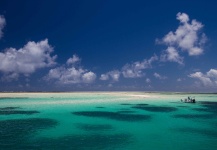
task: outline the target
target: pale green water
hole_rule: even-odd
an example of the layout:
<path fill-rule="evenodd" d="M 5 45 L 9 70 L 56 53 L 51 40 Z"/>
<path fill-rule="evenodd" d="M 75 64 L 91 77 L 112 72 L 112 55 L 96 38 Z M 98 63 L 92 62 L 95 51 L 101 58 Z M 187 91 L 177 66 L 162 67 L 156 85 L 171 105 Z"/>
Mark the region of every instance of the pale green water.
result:
<path fill-rule="evenodd" d="M 196 97 L 197 104 L 180 103 L 180 99 L 188 96 L 188 94 L 160 93 L 147 94 L 155 97 L 144 98 L 128 96 L 124 94 L 86 93 L 77 93 L 69 94 L 59 93 L 55 94 L 51 93 L 46 95 L 35 94 L 34 96 L 24 95 L 21 94 L 21 98 L 0 98 L 0 149 L 71 149 L 75 150 L 79 149 L 111 149 L 160 150 L 178 150 L 189 149 L 206 150 L 216 149 L 217 145 L 217 95 L 213 94 L 190 94 Z"/>

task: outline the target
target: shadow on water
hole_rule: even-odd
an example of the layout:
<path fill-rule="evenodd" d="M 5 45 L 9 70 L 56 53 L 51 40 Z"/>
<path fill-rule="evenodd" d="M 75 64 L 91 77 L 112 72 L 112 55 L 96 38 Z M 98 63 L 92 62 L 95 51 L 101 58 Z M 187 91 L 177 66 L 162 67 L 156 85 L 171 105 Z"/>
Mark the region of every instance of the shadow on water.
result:
<path fill-rule="evenodd" d="M 58 149 L 65 150 L 71 149 L 74 150 L 90 150 L 109 149 L 109 150 L 113 149 L 122 148 L 130 143 L 131 135 L 127 134 L 94 134 L 88 135 L 90 134 L 86 135 L 78 135 L 66 136 L 61 138 L 53 139 L 52 138 L 42 139 L 35 142 L 32 146 L 34 146 L 34 149 L 39 149 L 60 150 Z"/>
<path fill-rule="evenodd" d="M 111 125 L 107 124 L 84 124 L 78 123 L 80 124 L 76 124 L 76 127 L 82 130 L 89 131 L 109 131 L 113 129 L 113 127 Z"/>
<path fill-rule="evenodd" d="M 0 115 L 7 115 L 20 114 L 33 115 L 31 114 L 41 113 L 38 111 L 33 111 L 35 110 L 31 111 L 20 110 L 20 107 L 3 107 L 5 108 L 0 108 Z"/>
<path fill-rule="evenodd" d="M 176 107 L 162 106 L 150 106 L 146 104 L 137 104 L 136 106 L 132 106 L 132 108 L 143 110 L 151 112 L 172 112 L 177 110 L 177 108 Z"/>
<path fill-rule="evenodd" d="M 19 147 L 24 147 L 28 145 L 29 143 L 31 146 L 29 139 L 31 139 L 37 131 L 48 128 L 53 127 L 58 124 L 57 123 L 55 120 L 43 118 L 33 118 L 29 119 L 20 119 L 6 120 L 0 121 L 0 148 L 3 149 L 19 149 Z"/>
<path fill-rule="evenodd" d="M 80 111 L 76 112 L 72 112 L 72 114 L 79 116 L 94 117 L 110 119 L 121 121 L 129 121 L 127 122 L 136 121 L 146 121 L 151 119 L 151 116 L 149 115 L 133 114 L 128 114 L 117 112 L 100 111 Z"/>

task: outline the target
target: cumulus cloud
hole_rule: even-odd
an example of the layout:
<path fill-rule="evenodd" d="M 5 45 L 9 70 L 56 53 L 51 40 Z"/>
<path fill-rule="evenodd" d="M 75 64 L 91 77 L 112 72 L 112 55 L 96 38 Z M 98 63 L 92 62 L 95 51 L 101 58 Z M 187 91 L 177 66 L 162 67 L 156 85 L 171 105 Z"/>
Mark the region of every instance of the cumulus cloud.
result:
<path fill-rule="evenodd" d="M 201 82 L 201 84 L 205 86 L 206 87 L 217 86 L 217 70 L 215 69 L 210 69 L 209 71 L 204 74 L 205 73 L 200 72 L 196 72 L 189 75 L 189 77 L 197 79 Z"/>
<path fill-rule="evenodd" d="M 86 73 L 85 72 L 82 76 L 82 79 L 84 83 L 92 83 L 96 78 L 96 77 L 95 73 L 94 73 L 90 71 Z"/>
<path fill-rule="evenodd" d="M 146 78 L 146 83 L 150 83 L 152 81 L 148 78 Z"/>
<path fill-rule="evenodd" d="M 96 78 L 96 74 L 91 71 L 89 71 L 86 69 L 84 69 L 77 64 L 76 62 L 78 62 L 81 60 L 77 55 L 73 55 L 73 57 L 68 59 L 66 63 L 68 65 L 60 66 L 62 67 L 57 67 L 53 69 L 50 69 L 48 74 L 43 78 L 48 81 L 53 81 L 57 84 L 67 85 L 71 84 L 86 83 L 90 83 L 94 82 Z"/>
<path fill-rule="evenodd" d="M 160 58 L 161 61 L 165 61 L 176 62 L 180 64 L 183 64 L 183 57 L 180 56 L 177 50 L 173 47 L 169 47 L 164 51 L 163 52 Z"/>
<path fill-rule="evenodd" d="M 119 80 L 121 73 L 121 72 L 117 70 L 112 70 L 114 71 L 111 71 L 101 75 L 100 80 L 109 80 L 110 78 L 114 81 L 119 81 Z"/>
<path fill-rule="evenodd" d="M 1 59 L 0 67 L 0 71 L 4 73 L 4 74 L 12 79 L 13 77 L 16 78 L 21 74 L 23 74 L 27 76 L 32 73 L 33 73 L 38 69 L 52 66 L 56 64 L 55 60 L 57 56 L 51 56 L 52 51 L 53 53 L 53 48 L 48 44 L 48 40 L 46 39 L 39 42 L 29 41 L 24 47 L 19 49 L 11 48 L 6 49 L 4 52 L 0 52 L 0 61 Z"/>
<path fill-rule="evenodd" d="M 176 30 L 175 32 L 171 31 L 166 35 L 161 39 L 163 40 L 158 40 L 160 43 L 165 44 L 168 46 L 167 51 L 166 49 L 162 56 L 163 60 L 164 60 L 176 62 L 180 64 L 183 62 L 183 58 L 179 56 L 178 51 L 179 50 L 189 52 L 187 53 L 191 56 L 201 55 L 203 52 L 204 51 L 203 46 L 205 44 L 206 40 L 207 39 L 205 34 L 201 32 L 202 28 L 203 28 L 203 24 L 194 19 L 191 21 L 190 22 L 189 16 L 185 13 L 180 13 L 180 11 L 177 15 L 177 20 L 181 21 L 179 26 Z"/>
<path fill-rule="evenodd" d="M 19 76 L 20 75 L 16 73 L 12 73 L 10 74 L 6 74 L 2 76 L 1 81 L 12 82 L 10 81 L 18 80 Z"/>
<path fill-rule="evenodd" d="M 3 30 L 6 24 L 6 20 L 5 20 L 4 16 L 0 15 L 0 40 L 3 36 Z"/>
<path fill-rule="evenodd" d="M 110 71 L 106 73 L 102 74 L 101 73 L 100 80 L 107 80 L 112 79 L 114 81 L 119 81 L 120 76 L 123 75 L 124 78 L 137 78 L 142 77 L 146 74 L 143 71 L 148 68 L 152 68 L 152 63 L 159 59 L 158 58 L 155 54 L 154 56 L 153 56 L 149 59 L 145 59 L 142 61 L 138 61 L 128 64 L 124 65 L 121 70 L 122 71 L 116 70 Z"/>
<path fill-rule="evenodd" d="M 77 55 L 73 55 L 73 57 L 68 59 L 66 63 L 68 65 L 72 65 L 81 61 L 81 60 Z"/>
<path fill-rule="evenodd" d="M 109 72 L 110 77 L 115 81 L 118 81 L 120 77 L 120 73 L 121 75 L 120 71 L 116 70 Z"/>
<path fill-rule="evenodd" d="M 163 76 L 155 72 L 154 74 L 153 74 L 155 78 L 162 80 L 167 79 L 167 77 L 165 76 Z"/>
<path fill-rule="evenodd" d="M 178 77 L 177 82 L 181 82 L 182 80 L 183 79 L 179 78 Z"/>
<path fill-rule="evenodd" d="M 134 62 L 131 64 L 126 64 L 122 69 L 122 73 L 125 78 L 136 78 L 144 76 L 143 70 L 149 68 L 153 67 L 152 66 L 152 63 L 157 60 L 158 60 L 158 58 L 155 54 L 154 56 L 147 60 L 147 59 L 142 60 L 144 61 L 138 62 L 140 61 Z"/>
<path fill-rule="evenodd" d="M 102 74 L 100 78 L 100 80 L 109 80 L 109 74 L 107 72 L 106 74 Z"/>

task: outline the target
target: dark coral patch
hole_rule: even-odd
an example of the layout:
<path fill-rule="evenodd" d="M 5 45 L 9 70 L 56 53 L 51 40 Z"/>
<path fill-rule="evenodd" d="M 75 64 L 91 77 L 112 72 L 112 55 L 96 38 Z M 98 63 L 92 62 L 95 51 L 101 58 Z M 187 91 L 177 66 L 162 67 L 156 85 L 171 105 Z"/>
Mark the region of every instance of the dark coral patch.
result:
<path fill-rule="evenodd" d="M 17 99 L 28 99 L 28 97 L 0 97 L 0 100 L 4 100 Z"/>
<path fill-rule="evenodd" d="M 110 119 L 121 121 L 130 121 L 128 122 L 135 121 L 139 121 L 150 120 L 151 118 L 151 116 L 149 115 L 131 114 L 127 114 L 116 112 L 99 111 L 81 111 L 77 112 L 72 112 L 72 114 L 80 116 L 92 117 L 96 117 Z"/>
<path fill-rule="evenodd" d="M 118 113 L 135 113 L 135 111 L 129 110 L 122 110 L 118 111 Z"/>
<path fill-rule="evenodd" d="M 179 114 L 177 115 L 172 116 L 175 118 L 179 118 L 192 119 L 211 119 L 217 116 L 213 115 L 214 114 Z"/>
<path fill-rule="evenodd" d="M 113 127 L 111 125 L 107 124 L 76 124 L 76 127 L 83 130 L 88 131 L 104 131 L 113 129 Z"/>
<path fill-rule="evenodd" d="M 41 139 L 37 141 L 31 145 L 31 149 L 48 149 L 57 150 L 61 149 L 66 150 L 70 149 L 77 150 L 90 150 L 109 149 L 122 149 L 126 146 L 131 143 L 131 137 L 133 137 L 129 134 L 92 134 L 88 135 L 77 135 L 67 136 L 55 139 L 49 138 L 45 139 Z"/>
<path fill-rule="evenodd" d="M 154 106 L 140 105 L 135 105 L 137 106 L 133 106 L 132 108 L 141 109 L 139 110 L 144 110 L 152 112 L 172 112 L 177 110 L 178 109 L 174 107 L 164 106 Z"/>
<path fill-rule="evenodd" d="M 24 146 L 28 145 L 28 140 L 30 136 L 34 136 L 35 132 L 36 132 L 39 130 L 55 126 L 57 123 L 56 121 L 51 119 L 36 118 L 33 118 L 29 119 L 20 119 L 6 120 L 0 121 L 0 145 L 1 149 L 14 149 L 18 148 L 20 146 Z"/>
<path fill-rule="evenodd" d="M 199 112 L 210 112 L 212 111 L 207 108 L 193 108 L 191 109 Z"/>
<path fill-rule="evenodd" d="M 106 107 L 98 106 L 95 108 L 104 108 Z"/>
<path fill-rule="evenodd" d="M 213 113 L 217 114 L 217 102 L 203 101 L 201 102 L 199 103 L 201 103 L 203 107 L 206 107 L 202 110 L 201 108 L 201 111 L 204 111 Z"/>
<path fill-rule="evenodd" d="M 21 107 L 3 107 L 5 108 L 0 108 L 0 115 L 6 115 L 21 114 L 31 115 L 34 114 L 39 113 L 39 111 L 33 111 L 35 110 L 31 111 L 27 111 L 18 109 Z"/>
<path fill-rule="evenodd" d="M 140 103 L 142 104 L 136 104 L 136 106 L 146 106 L 150 104 L 148 104 Z"/>
<path fill-rule="evenodd" d="M 2 110 L 10 110 L 19 109 L 21 107 L 2 107 L 4 108 L 0 108 L 0 112 Z"/>
<path fill-rule="evenodd" d="M 133 104 L 127 103 L 122 103 L 119 105 L 131 105 Z"/>
<path fill-rule="evenodd" d="M 184 133 L 190 133 L 202 135 L 204 136 L 217 138 L 217 132 L 209 129 L 203 128 L 199 129 L 201 128 L 184 127 L 182 128 L 174 129 L 172 130 L 178 131 Z"/>
<path fill-rule="evenodd" d="M 204 105 L 213 105 L 217 106 L 217 102 L 207 101 L 201 101 L 200 103 Z"/>
<path fill-rule="evenodd" d="M 185 106 L 181 105 L 176 107 L 184 108 L 188 108 L 190 106 Z"/>

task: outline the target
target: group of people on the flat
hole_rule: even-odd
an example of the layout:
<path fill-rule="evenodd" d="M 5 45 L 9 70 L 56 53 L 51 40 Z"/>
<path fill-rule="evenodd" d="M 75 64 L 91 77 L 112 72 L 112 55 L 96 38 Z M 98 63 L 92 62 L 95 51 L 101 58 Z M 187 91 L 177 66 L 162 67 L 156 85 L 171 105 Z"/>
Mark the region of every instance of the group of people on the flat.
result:
<path fill-rule="evenodd" d="M 185 100 L 181 99 L 181 102 L 190 103 L 195 103 L 196 102 L 195 98 L 187 97 L 189 98 L 183 99 Z"/>

